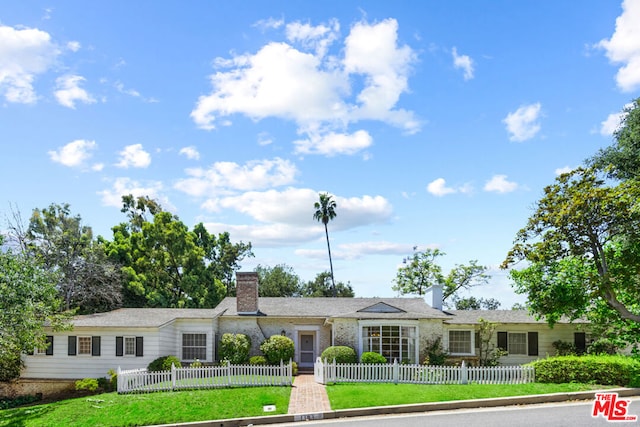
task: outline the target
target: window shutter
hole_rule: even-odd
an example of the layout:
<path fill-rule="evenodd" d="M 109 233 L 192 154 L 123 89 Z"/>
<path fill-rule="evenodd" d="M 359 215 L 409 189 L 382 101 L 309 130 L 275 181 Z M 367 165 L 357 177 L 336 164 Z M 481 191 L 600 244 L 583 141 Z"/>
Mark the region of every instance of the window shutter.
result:
<path fill-rule="evenodd" d="M 94 356 L 100 356 L 100 344 L 101 344 L 100 340 L 100 336 L 93 336 L 92 339 L 92 346 L 91 355 Z"/>
<path fill-rule="evenodd" d="M 507 351 L 507 332 L 498 332 L 497 335 L 498 348 L 503 349 L 501 350 Z"/>
<path fill-rule="evenodd" d="M 47 345 L 45 354 L 48 355 L 53 355 L 53 349 L 54 337 L 52 336 L 46 336 L 46 345 Z"/>
<path fill-rule="evenodd" d="M 531 356 L 538 356 L 538 332 L 528 332 L 528 355 Z"/>
<path fill-rule="evenodd" d="M 76 349 L 76 345 L 77 341 L 76 340 L 76 336 L 68 336 L 68 355 L 70 356 L 74 356 L 77 354 Z"/>
<path fill-rule="evenodd" d="M 586 350 L 586 334 L 583 332 L 575 332 L 574 335 L 574 344 L 579 354 L 584 353 Z"/>
<path fill-rule="evenodd" d="M 123 356 L 124 351 L 123 350 L 123 337 L 121 336 L 116 336 L 116 356 Z"/>
<path fill-rule="evenodd" d="M 140 337 L 136 337 L 136 357 L 143 357 L 143 338 L 141 335 Z"/>

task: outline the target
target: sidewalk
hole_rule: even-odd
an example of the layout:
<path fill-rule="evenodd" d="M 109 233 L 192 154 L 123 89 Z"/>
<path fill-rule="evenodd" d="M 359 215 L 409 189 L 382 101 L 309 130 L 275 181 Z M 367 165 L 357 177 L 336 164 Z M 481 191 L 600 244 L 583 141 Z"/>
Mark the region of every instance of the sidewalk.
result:
<path fill-rule="evenodd" d="M 300 374 L 294 378 L 288 411 L 288 414 L 316 414 L 331 411 L 329 400 L 324 385 L 315 382 L 314 374 Z"/>

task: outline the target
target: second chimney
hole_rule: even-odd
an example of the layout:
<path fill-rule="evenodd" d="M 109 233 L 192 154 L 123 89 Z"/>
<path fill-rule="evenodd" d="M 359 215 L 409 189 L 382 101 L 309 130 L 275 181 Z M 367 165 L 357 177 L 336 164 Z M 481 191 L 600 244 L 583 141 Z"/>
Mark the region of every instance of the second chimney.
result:
<path fill-rule="evenodd" d="M 237 311 L 239 315 L 257 315 L 259 311 L 258 302 L 258 274 L 255 272 L 236 272 L 236 289 Z"/>

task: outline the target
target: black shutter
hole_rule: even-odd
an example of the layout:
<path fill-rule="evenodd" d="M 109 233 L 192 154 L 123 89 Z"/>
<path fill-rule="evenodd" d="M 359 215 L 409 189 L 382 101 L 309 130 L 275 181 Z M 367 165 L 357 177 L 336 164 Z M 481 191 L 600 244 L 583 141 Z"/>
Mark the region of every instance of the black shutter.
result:
<path fill-rule="evenodd" d="M 74 356 L 77 354 L 76 351 L 76 336 L 68 336 L 68 355 L 70 356 Z"/>
<path fill-rule="evenodd" d="M 53 349 L 54 337 L 52 336 L 46 336 L 46 349 L 45 354 L 48 355 L 53 355 Z"/>
<path fill-rule="evenodd" d="M 574 344 L 579 355 L 586 351 L 586 334 L 583 332 L 575 332 L 574 335 Z"/>
<path fill-rule="evenodd" d="M 100 340 L 100 336 L 93 336 L 92 339 L 92 346 L 91 355 L 94 356 L 100 356 L 100 344 L 101 344 Z"/>
<path fill-rule="evenodd" d="M 116 336 L 116 351 L 115 355 L 118 356 L 123 356 L 124 351 L 123 350 L 123 337 L 121 336 Z"/>
<path fill-rule="evenodd" d="M 538 356 L 538 332 L 528 332 L 528 355 L 531 356 Z"/>
<path fill-rule="evenodd" d="M 136 357 L 143 357 L 143 338 L 141 335 L 140 337 L 136 337 Z"/>
<path fill-rule="evenodd" d="M 507 332 L 498 332 L 497 334 L 497 338 L 498 348 L 503 349 L 501 350 L 507 351 Z"/>

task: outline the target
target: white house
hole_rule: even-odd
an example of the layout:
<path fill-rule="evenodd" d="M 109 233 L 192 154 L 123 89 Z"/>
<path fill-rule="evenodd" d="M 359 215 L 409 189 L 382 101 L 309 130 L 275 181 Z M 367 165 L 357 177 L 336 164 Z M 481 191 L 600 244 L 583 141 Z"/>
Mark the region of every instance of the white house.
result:
<path fill-rule="evenodd" d="M 477 330 L 481 318 L 498 323 L 493 345 L 505 348 L 509 354 L 501 359 L 502 364 L 519 364 L 555 354 L 552 343 L 557 340 L 568 341 L 584 348 L 586 340 L 585 325 L 561 321 L 552 329 L 523 311 L 442 311 L 441 293 L 436 289 L 429 304 L 422 298 L 270 298 L 258 297 L 257 273 L 237 273 L 237 297 L 226 297 L 215 309 L 180 309 L 124 308 L 105 313 L 78 316 L 73 319 L 73 331 L 49 332 L 49 346 L 24 357 L 25 365 L 22 378 L 79 379 L 105 377 L 110 369 L 143 368 L 159 356 L 174 355 L 186 363 L 198 360 L 211 363 L 217 361 L 217 342 L 223 333 L 244 333 L 252 339 L 252 354 L 259 354 L 259 346 L 263 340 L 273 335 L 286 335 L 294 341 L 296 361 L 301 369 L 309 368 L 325 348 L 331 345 L 343 345 L 353 347 L 358 355 L 368 351 L 378 352 L 388 359 L 409 363 L 420 363 L 424 359 L 426 346 L 438 337 L 450 355 L 472 360 L 478 356 Z"/>

